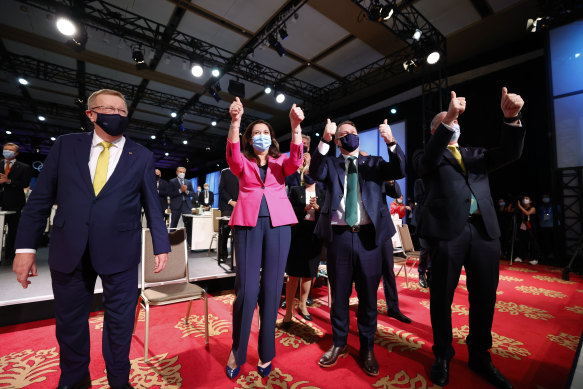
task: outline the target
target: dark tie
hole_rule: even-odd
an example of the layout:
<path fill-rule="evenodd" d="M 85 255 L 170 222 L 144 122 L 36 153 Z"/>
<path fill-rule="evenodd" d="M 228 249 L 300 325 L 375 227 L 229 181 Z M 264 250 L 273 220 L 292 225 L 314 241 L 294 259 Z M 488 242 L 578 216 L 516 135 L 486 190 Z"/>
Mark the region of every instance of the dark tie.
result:
<path fill-rule="evenodd" d="M 346 223 L 350 226 L 354 226 L 358 220 L 357 219 L 358 203 L 357 188 L 358 182 L 356 164 L 356 156 L 348 157 L 349 164 L 348 164 L 347 187 L 347 193 L 345 211 L 345 219 Z"/>

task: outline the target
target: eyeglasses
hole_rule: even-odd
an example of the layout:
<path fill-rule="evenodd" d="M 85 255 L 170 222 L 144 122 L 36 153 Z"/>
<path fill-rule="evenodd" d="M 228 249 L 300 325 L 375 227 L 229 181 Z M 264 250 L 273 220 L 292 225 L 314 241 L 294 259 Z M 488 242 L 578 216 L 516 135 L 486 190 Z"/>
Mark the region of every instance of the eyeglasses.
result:
<path fill-rule="evenodd" d="M 97 106 L 90 109 L 91 110 L 99 109 L 104 112 L 102 113 L 108 114 L 112 114 L 119 113 L 119 115 L 123 116 L 127 116 L 128 112 L 126 110 L 109 106 Z"/>

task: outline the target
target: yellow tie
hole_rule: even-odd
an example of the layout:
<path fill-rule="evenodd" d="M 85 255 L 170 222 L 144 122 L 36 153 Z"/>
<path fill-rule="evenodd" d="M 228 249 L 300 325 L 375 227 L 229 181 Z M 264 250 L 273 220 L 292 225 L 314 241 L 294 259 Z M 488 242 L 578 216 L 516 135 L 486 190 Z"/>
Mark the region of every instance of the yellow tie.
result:
<path fill-rule="evenodd" d="M 447 147 L 453 155 L 454 157 L 460 165 L 465 174 L 466 172 L 467 174 L 466 168 L 462 159 L 461 153 L 460 152 L 457 146 L 453 145 L 448 145 Z"/>
<path fill-rule="evenodd" d="M 112 143 L 106 142 L 99 143 L 104 147 L 98 158 L 96 168 L 93 184 L 95 195 L 97 196 L 106 183 L 108 169 L 109 157 L 109 149 L 112 145 Z"/>

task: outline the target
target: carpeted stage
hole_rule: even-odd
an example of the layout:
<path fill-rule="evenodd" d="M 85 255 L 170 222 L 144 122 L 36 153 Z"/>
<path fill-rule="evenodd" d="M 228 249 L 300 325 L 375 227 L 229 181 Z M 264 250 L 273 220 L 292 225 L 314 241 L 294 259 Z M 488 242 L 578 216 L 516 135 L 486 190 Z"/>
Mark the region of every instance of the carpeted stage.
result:
<path fill-rule="evenodd" d="M 214 295 L 209 301 L 210 345 L 204 343 L 204 305 L 201 300 L 194 303 L 189 325 L 184 325 L 182 318 L 186 311 L 186 303 L 152 308 L 150 330 L 150 363 L 143 362 L 144 319 L 142 312 L 131 350 L 132 369 L 131 382 L 135 388 L 336 388 L 433 388 L 428 372 L 432 361 L 428 290 L 420 288 L 414 271 L 406 288 L 404 276 L 397 277 L 401 310 L 415 321 L 411 325 L 404 324 L 386 316 L 386 306 L 381 286 L 378 293 L 379 316 L 375 352 L 381 368 L 378 377 L 367 377 L 357 365 L 358 340 L 355 314 L 358 302 L 355 293 L 351 301 L 351 333 L 349 337 L 350 356 L 340 360 L 336 366 L 325 370 L 317 365 L 318 358 L 332 344 L 326 284 L 319 284 L 312 294 L 318 297 L 310 310 L 315 321 L 296 320 L 288 332 L 278 327 L 276 334 L 277 353 L 272 374 L 263 380 L 257 373 L 257 319 L 254 320 L 247 362 L 235 381 L 226 379 L 224 368 L 231 343 L 231 315 L 233 294 Z M 493 330 L 493 362 L 517 388 L 565 388 L 583 329 L 583 279 L 572 274 L 571 281 L 561 280 L 561 269 L 519 264 L 510 267 L 507 262 L 501 262 L 500 283 Z M 54 319 L 0 328 L 0 388 L 55 388 L 59 377 L 58 348 L 54 335 Z M 456 355 L 452 362 L 449 388 L 485 388 L 490 386 L 467 368 L 467 351 L 464 340 L 468 332 L 468 308 L 466 283 L 463 274 L 453 304 L 454 342 Z M 94 388 L 108 388 L 101 355 L 102 313 L 96 313 L 90 319 L 92 342 L 91 374 Z"/>

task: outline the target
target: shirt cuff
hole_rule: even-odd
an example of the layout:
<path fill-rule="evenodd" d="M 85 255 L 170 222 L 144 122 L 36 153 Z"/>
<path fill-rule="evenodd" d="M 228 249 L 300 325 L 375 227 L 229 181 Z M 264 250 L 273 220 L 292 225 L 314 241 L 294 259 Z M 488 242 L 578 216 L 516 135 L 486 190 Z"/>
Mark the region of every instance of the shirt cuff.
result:
<path fill-rule="evenodd" d="M 395 144 L 391 146 L 390 145 L 389 150 L 393 153 L 394 153 L 396 149 L 396 144 Z"/>
<path fill-rule="evenodd" d="M 514 127 L 522 127 L 522 124 L 520 120 L 519 120 L 517 124 L 511 123 L 505 123 L 506 125 Z"/>
<path fill-rule="evenodd" d="M 321 140 L 318 146 L 318 150 L 322 155 L 326 155 L 328 152 L 330 148 L 330 146 L 329 144 L 322 141 Z"/>
<path fill-rule="evenodd" d="M 16 249 L 15 252 L 16 254 L 23 253 L 31 253 L 36 254 L 36 249 L 30 249 L 26 248 L 28 249 Z"/>
<path fill-rule="evenodd" d="M 456 130 L 443 122 L 442 123 L 444 126 L 446 128 L 452 132 L 456 132 L 454 131 Z"/>

